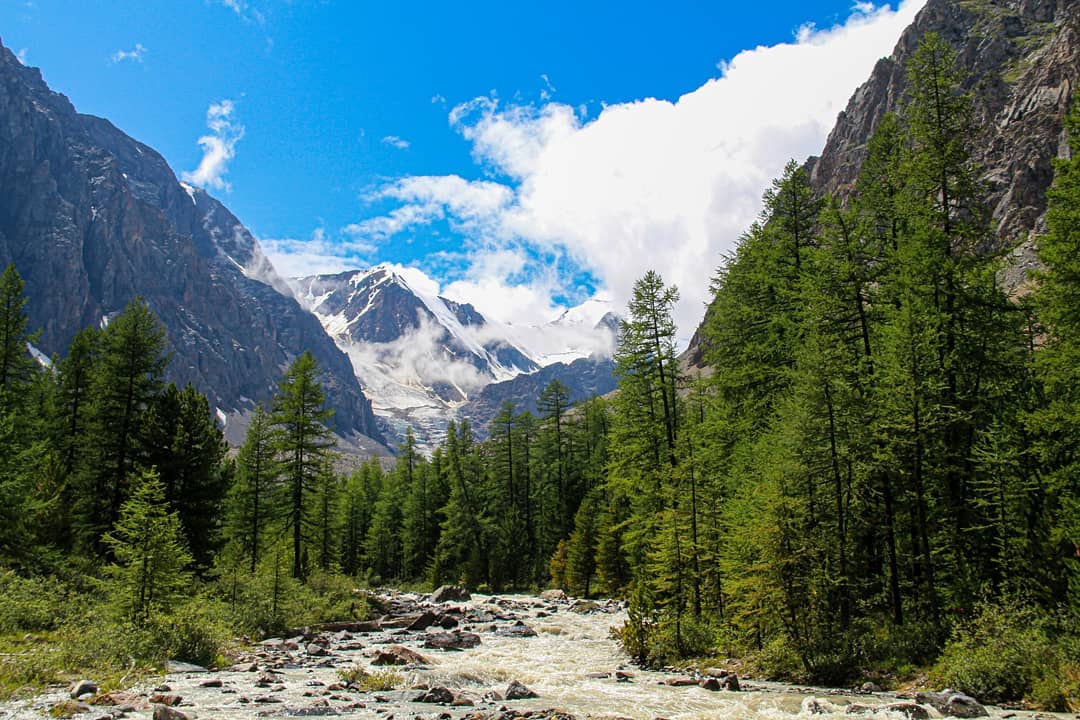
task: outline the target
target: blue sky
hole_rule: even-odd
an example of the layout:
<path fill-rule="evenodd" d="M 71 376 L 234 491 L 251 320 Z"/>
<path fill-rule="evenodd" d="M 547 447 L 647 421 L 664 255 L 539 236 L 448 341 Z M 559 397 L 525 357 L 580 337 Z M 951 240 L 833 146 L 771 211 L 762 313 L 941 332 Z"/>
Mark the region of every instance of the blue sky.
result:
<path fill-rule="evenodd" d="M 756 3 L 688 2 L 381 3 L 290 0 L 95 0 L 0 0 L 0 39 L 84 112 L 102 116 L 163 154 L 176 171 L 220 198 L 260 238 L 283 274 L 339 269 L 382 261 L 421 267 L 449 294 L 509 320 L 533 321 L 597 292 L 622 305 L 633 280 L 652 265 L 682 287 L 684 299 L 678 314 L 684 336 L 700 316 L 710 275 L 754 212 L 761 192 L 786 159 L 819 151 L 832 120 L 877 58 L 887 54 L 921 2 L 852 5 L 850 0 Z M 809 81 L 798 74 L 812 67 L 825 77 Z"/>

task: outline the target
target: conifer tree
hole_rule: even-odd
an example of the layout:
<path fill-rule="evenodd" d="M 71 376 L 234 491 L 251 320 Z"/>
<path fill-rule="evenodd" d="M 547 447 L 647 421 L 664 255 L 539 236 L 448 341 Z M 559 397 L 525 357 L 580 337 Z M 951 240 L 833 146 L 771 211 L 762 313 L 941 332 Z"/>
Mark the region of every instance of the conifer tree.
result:
<path fill-rule="evenodd" d="M 128 479 L 143 454 L 146 426 L 144 416 L 162 390 L 162 376 L 168 362 L 164 329 L 157 318 L 140 298 L 135 298 L 100 333 L 100 354 L 95 366 L 91 387 L 93 398 L 92 438 L 88 444 L 94 454 L 87 486 L 80 489 L 81 523 L 84 540 L 90 548 L 97 547 L 98 539 L 118 520 L 120 508 L 129 493 Z"/>
<path fill-rule="evenodd" d="M 305 560 L 312 519 L 311 498 L 317 490 L 320 477 L 334 446 L 331 430 L 326 425 L 334 412 L 324 407 L 325 395 L 317 377 L 318 369 L 314 357 L 306 351 L 292 363 L 286 371 L 273 402 L 272 421 L 276 431 L 276 450 L 281 463 L 287 497 L 287 522 L 292 538 L 292 576 L 301 580 L 305 577 Z"/>
<path fill-rule="evenodd" d="M 190 578 L 185 569 L 192 559 L 184 544 L 182 530 L 177 513 L 169 510 L 164 494 L 164 488 L 154 472 L 148 470 L 135 478 L 130 496 L 123 504 L 116 526 L 103 538 L 117 561 L 110 568 L 121 610 L 126 618 L 136 623 L 144 623 L 157 612 L 165 608 L 189 586 Z"/>

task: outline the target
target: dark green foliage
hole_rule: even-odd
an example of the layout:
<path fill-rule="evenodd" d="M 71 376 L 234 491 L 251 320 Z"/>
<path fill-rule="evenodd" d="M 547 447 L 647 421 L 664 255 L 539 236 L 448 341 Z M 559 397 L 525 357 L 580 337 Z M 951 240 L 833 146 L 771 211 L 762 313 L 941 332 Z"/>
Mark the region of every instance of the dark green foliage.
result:
<path fill-rule="evenodd" d="M 306 571 L 306 558 L 312 539 L 312 529 L 315 524 L 312 502 L 317 493 L 333 448 L 332 434 L 327 425 L 334 412 L 324 407 L 325 395 L 317 379 L 318 368 L 311 352 L 305 352 L 290 365 L 285 374 L 273 403 L 272 422 L 276 430 L 275 448 L 279 456 L 288 494 L 288 521 L 292 539 L 292 573 L 294 578 L 302 579 Z"/>

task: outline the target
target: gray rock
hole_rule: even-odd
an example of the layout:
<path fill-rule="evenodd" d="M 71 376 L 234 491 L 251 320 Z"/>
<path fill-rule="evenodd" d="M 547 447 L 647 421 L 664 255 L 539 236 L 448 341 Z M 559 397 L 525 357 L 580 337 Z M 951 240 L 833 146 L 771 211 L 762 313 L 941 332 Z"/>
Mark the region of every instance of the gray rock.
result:
<path fill-rule="evenodd" d="M 504 694 L 505 700 L 511 700 L 530 699 L 538 697 L 536 693 L 517 680 L 512 680 Z"/>
<path fill-rule="evenodd" d="M 556 588 L 543 591 L 540 595 L 541 600 L 550 601 L 548 602 L 563 601 L 567 600 L 567 595 L 564 590 Z"/>
<path fill-rule="evenodd" d="M 440 603 L 459 601 L 466 601 L 471 599 L 471 596 L 467 589 L 461 586 L 451 585 L 442 585 L 430 595 L 431 602 Z"/>
<path fill-rule="evenodd" d="M 166 664 L 167 673 L 204 673 L 209 672 L 208 669 L 202 666 L 177 660 L 168 660 Z"/>
<path fill-rule="evenodd" d="M 436 687 L 428 690 L 415 697 L 413 701 L 415 702 L 439 704 L 451 704 L 454 700 L 454 694 L 448 689 L 444 687 Z"/>
<path fill-rule="evenodd" d="M 947 689 L 939 693 L 921 692 L 916 694 L 916 700 L 919 704 L 928 705 L 944 716 L 964 718 L 988 717 L 988 711 L 977 700 L 957 691 Z"/>
<path fill-rule="evenodd" d="M 155 705 L 153 712 L 153 720 L 191 720 L 188 714 L 173 707 L 165 705 Z"/>
<path fill-rule="evenodd" d="M 507 637 L 516 637 L 521 638 L 534 637 L 538 634 L 534 630 L 523 622 L 519 620 L 510 626 L 499 627 L 495 632 L 496 635 Z"/>
<path fill-rule="evenodd" d="M 99 689 L 98 685 L 93 680 L 84 679 L 73 683 L 70 689 L 69 694 L 72 699 L 77 699 L 85 695 L 93 695 L 97 693 Z"/>
<path fill-rule="evenodd" d="M 403 646 L 391 645 L 377 651 L 375 656 L 371 664 L 377 666 L 404 665 L 426 665 L 430 663 L 423 655 Z"/>
<path fill-rule="evenodd" d="M 423 647 L 432 649 L 449 650 L 461 650 L 476 647 L 481 643 L 480 638 L 477 634 L 469 632 L 437 632 L 426 635 Z"/>
<path fill-rule="evenodd" d="M 842 708 L 827 700 L 812 696 L 804 699 L 801 704 L 801 713 L 807 715 L 826 715 L 839 714 L 842 710 Z"/>
<path fill-rule="evenodd" d="M 849 714 L 860 714 L 864 712 L 869 713 L 877 712 L 882 710 L 894 712 L 902 714 L 906 716 L 911 720 L 929 720 L 930 716 L 929 712 L 924 706 L 911 702 L 897 702 L 876 706 L 861 705 L 853 703 L 845 710 Z M 854 708 L 866 708 L 866 710 L 852 709 Z"/>
<path fill-rule="evenodd" d="M 173 707 L 179 706 L 183 699 L 181 695 L 173 693 L 156 693 L 150 696 L 149 701 L 152 704 L 163 705 Z"/>

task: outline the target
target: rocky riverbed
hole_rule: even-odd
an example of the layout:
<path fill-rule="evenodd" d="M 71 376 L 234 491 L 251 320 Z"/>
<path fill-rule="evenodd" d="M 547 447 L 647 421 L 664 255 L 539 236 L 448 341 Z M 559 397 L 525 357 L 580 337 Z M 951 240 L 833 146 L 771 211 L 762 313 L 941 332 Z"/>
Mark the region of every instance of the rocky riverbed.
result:
<path fill-rule="evenodd" d="M 714 718 L 768 720 L 817 715 L 857 715 L 878 720 L 921 720 L 938 716 L 1010 718 L 1031 713 L 1004 713 L 957 694 L 903 698 L 880 694 L 801 689 L 750 681 L 720 668 L 695 675 L 645 671 L 633 667 L 610 636 L 610 628 L 624 622 L 624 609 L 620 603 L 573 600 L 555 592 L 540 596 L 472 596 L 457 588 L 443 588 L 431 595 L 386 593 L 387 615 L 374 621 L 337 623 L 296 630 L 287 637 L 269 639 L 252 646 L 229 668 L 212 671 L 176 663 L 160 681 L 123 692 L 100 694 L 92 679 L 27 700 L 0 706 L 0 716 L 20 719 L 72 716 L 87 720 L 185 720 L 344 716 L 382 720 L 417 717 L 433 720 L 514 720 L 518 718 L 628 718 L 632 720 Z"/>

